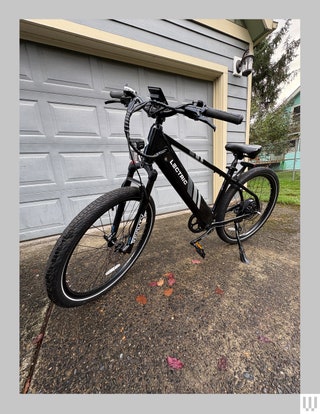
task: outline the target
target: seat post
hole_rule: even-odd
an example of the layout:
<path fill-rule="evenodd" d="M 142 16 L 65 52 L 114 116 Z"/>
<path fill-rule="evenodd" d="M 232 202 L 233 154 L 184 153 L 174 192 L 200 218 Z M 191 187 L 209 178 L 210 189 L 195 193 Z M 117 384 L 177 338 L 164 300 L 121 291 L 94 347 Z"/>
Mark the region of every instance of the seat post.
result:
<path fill-rule="evenodd" d="M 233 159 L 230 165 L 230 166 L 227 167 L 231 176 L 233 176 L 233 174 L 236 170 L 237 172 L 237 166 L 239 159 L 238 154 L 234 153 L 233 154 L 234 158 Z"/>

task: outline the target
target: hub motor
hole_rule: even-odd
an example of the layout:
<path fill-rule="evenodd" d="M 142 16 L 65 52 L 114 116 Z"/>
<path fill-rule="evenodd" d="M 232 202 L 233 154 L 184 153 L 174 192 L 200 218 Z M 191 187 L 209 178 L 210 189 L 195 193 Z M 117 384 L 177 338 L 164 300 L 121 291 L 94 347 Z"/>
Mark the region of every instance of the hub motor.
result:
<path fill-rule="evenodd" d="M 236 211 L 237 216 L 246 215 L 248 215 L 247 219 L 248 218 L 250 218 L 257 214 L 259 210 L 257 204 L 255 200 L 251 198 L 248 199 L 243 201 L 236 210 L 235 213 Z"/>

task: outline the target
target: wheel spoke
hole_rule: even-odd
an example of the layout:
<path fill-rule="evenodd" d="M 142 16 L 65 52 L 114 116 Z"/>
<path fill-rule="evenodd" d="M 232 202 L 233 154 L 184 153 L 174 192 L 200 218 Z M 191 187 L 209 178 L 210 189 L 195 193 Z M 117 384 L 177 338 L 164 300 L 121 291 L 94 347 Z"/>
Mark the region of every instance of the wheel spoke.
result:
<path fill-rule="evenodd" d="M 123 187 L 100 197 L 79 213 L 62 234 L 56 244 L 52 253 L 46 276 L 48 296 L 59 306 L 77 306 L 94 299 L 109 289 L 124 276 L 142 252 L 150 236 L 153 227 L 155 215 L 154 201 L 150 198 L 144 217 L 139 226 L 139 231 L 135 236 L 135 242 L 132 249 L 122 249 L 127 245 L 134 221 L 140 206 L 140 190 L 136 187 Z M 117 217 L 122 212 L 121 220 Z M 117 218 L 119 225 L 114 222 Z"/>
<path fill-rule="evenodd" d="M 278 193 L 278 180 L 276 175 L 273 171 L 265 169 L 261 170 L 253 169 L 245 173 L 238 181 L 256 195 L 254 196 L 244 189 L 230 188 L 221 201 L 221 205 L 217 210 L 217 221 L 233 219 L 244 215 L 247 216 L 239 220 L 239 236 L 242 241 L 250 237 L 260 229 L 270 215 L 276 202 Z M 221 239 L 229 243 L 237 243 L 236 233 L 233 226 L 228 223 L 224 226 L 217 228 L 217 233 Z"/>

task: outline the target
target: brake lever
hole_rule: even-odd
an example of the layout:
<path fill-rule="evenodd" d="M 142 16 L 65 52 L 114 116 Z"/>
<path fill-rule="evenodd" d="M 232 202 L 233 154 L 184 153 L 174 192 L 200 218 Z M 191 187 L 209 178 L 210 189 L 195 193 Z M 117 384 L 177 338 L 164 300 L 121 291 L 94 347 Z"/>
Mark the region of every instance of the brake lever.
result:
<path fill-rule="evenodd" d="M 198 119 L 200 121 L 210 126 L 213 130 L 214 131 L 216 131 L 216 127 L 213 123 L 212 125 L 209 120 L 205 117 L 201 115 L 200 115 Z"/>
<path fill-rule="evenodd" d="M 185 109 L 185 115 L 194 120 L 195 121 L 200 121 L 206 124 L 211 127 L 214 131 L 216 130 L 216 126 L 210 123 L 206 117 L 202 115 L 201 114 L 201 110 L 202 106 L 201 104 L 194 107 L 195 106 L 186 106 Z"/>
<path fill-rule="evenodd" d="M 107 104 L 116 103 L 121 103 L 121 101 L 117 99 L 112 99 L 114 100 L 109 100 L 105 101 L 106 106 Z"/>
<path fill-rule="evenodd" d="M 129 103 L 130 103 L 132 99 L 133 98 L 124 96 L 119 99 L 114 99 L 105 101 L 106 106 L 107 105 L 113 103 L 119 103 L 123 104 L 126 107 L 128 107 Z"/>

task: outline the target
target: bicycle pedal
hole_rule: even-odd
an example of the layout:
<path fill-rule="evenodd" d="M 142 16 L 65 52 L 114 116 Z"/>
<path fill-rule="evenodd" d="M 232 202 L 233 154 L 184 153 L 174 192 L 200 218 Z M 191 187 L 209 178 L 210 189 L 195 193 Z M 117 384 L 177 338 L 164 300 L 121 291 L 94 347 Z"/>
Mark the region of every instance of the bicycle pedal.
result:
<path fill-rule="evenodd" d="M 199 242 L 191 242 L 191 243 L 195 248 L 197 253 L 203 258 L 205 258 L 205 252 L 203 248 Z"/>

